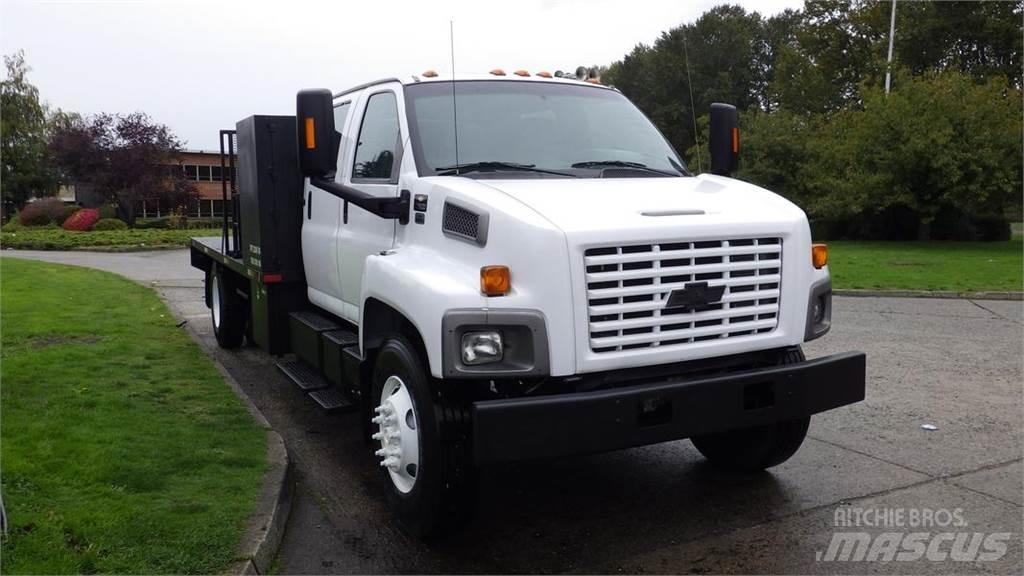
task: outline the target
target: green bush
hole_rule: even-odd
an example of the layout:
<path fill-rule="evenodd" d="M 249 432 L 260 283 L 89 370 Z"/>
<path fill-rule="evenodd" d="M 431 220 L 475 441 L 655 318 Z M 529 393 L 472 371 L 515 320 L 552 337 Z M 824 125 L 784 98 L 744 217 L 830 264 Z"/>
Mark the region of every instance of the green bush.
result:
<path fill-rule="evenodd" d="M 101 218 L 92 226 L 92 231 L 124 230 L 128 228 L 127 224 L 122 220 L 114 218 Z"/>
<path fill-rule="evenodd" d="M 188 229 L 201 229 L 218 228 L 222 227 L 223 219 L 215 217 L 203 217 L 201 218 L 190 218 L 188 221 Z"/>
<path fill-rule="evenodd" d="M 98 208 L 101 219 L 111 219 L 117 217 L 117 207 L 111 203 L 107 205 L 103 205 Z"/>
<path fill-rule="evenodd" d="M 188 229 L 189 218 L 181 208 L 176 208 L 168 218 L 167 224 L 167 228 L 177 230 L 181 230 Z"/>
<path fill-rule="evenodd" d="M 165 216 L 160 218 L 140 218 L 136 220 L 135 228 L 140 229 L 167 229 L 168 220 Z"/>
<path fill-rule="evenodd" d="M 16 232 L 24 228 L 17 217 L 12 217 L 7 223 L 0 227 L 0 231 L 5 232 Z"/>

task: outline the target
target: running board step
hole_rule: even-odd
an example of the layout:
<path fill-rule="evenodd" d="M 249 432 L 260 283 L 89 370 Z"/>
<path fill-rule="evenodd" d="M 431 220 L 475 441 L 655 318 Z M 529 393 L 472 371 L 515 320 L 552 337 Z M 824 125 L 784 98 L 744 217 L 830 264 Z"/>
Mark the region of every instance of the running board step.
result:
<path fill-rule="evenodd" d="M 314 391 L 309 393 L 310 397 L 326 411 L 356 409 L 357 405 L 349 400 L 337 387 L 331 387 Z"/>
<path fill-rule="evenodd" d="M 299 359 L 285 360 L 277 363 L 278 368 L 295 383 L 298 387 L 304 391 L 311 391 L 325 389 L 331 386 L 329 382 L 318 372 L 307 363 Z"/>

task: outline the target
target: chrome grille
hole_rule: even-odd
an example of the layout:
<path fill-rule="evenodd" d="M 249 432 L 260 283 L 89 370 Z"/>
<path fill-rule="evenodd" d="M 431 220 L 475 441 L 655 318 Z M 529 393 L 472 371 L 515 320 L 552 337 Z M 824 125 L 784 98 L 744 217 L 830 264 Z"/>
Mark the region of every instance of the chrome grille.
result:
<path fill-rule="evenodd" d="M 735 239 L 689 242 L 672 242 L 589 248 L 584 253 L 591 350 L 599 353 L 664 346 L 683 346 L 690 343 L 771 332 L 777 327 L 781 279 L 782 242 L 780 238 Z M 670 293 L 693 282 L 707 282 L 709 287 L 725 286 L 721 300 L 699 311 L 680 308 L 664 309 Z"/>

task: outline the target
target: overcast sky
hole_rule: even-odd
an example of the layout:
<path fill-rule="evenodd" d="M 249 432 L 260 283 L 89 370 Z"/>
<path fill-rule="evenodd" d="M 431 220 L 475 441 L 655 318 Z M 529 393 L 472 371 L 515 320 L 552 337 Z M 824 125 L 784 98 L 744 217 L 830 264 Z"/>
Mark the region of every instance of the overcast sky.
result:
<path fill-rule="evenodd" d="M 87 2 L 2 0 L 0 7 L 0 44 L 5 55 L 22 48 L 32 69 L 30 78 L 50 105 L 83 113 L 143 111 L 172 128 L 189 148 L 216 149 L 217 131 L 250 114 L 293 114 L 295 91 L 310 86 L 338 90 L 377 78 L 415 74 L 431 68 L 449 72 L 449 20 L 454 20 L 456 69 L 460 72 L 481 72 L 493 68 L 551 70 L 616 61 L 639 43 L 652 43 L 663 30 L 694 19 L 723 0 L 536 0 L 490 1 L 479 0 L 363 1 L 105 1 Z M 766 16 L 803 3 L 797 0 L 731 0 Z"/>

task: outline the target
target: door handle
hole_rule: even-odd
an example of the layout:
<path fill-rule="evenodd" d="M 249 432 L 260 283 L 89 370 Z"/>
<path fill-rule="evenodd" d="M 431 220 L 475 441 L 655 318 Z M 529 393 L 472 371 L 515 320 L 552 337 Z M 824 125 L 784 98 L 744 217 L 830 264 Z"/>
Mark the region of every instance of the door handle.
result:
<path fill-rule="evenodd" d="M 307 205 L 307 219 L 311 219 L 312 196 L 311 192 L 311 190 L 308 194 Z"/>

